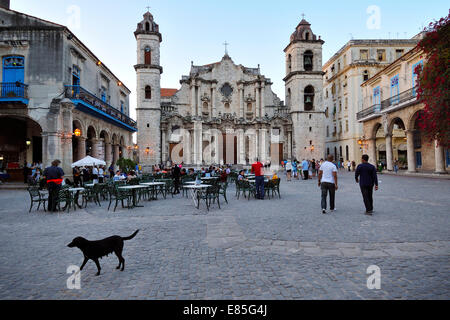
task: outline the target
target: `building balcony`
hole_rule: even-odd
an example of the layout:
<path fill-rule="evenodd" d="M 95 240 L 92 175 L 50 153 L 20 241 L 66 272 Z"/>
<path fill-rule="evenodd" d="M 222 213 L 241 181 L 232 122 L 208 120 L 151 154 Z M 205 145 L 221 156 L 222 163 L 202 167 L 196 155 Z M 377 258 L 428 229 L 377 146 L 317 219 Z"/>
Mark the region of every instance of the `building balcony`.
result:
<path fill-rule="evenodd" d="M 137 132 L 137 125 L 135 121 L 115 108 L 80 86 L 65 86 L 66 90 L 65 97 L 71 99 L 78 109 L 89 114 L 132 132 Z"/>
<path fill-rule="evenodd" d="M 28 97 L 28 85 L 24 84 L 20 82 L 2 82 L 0 85 L 0 103 L 22 103 L 28 105 L 29 100 Z"/>
<path fill-rule="evenodd" d="M 357 120 L 361 122 L 380 116 L 382 113 L 389 112 L 402 108 L 411 104 L 417 102 L 417 88 L 412 88 L 394 96 L 389 98 L 385 100 L 381 101 L 381 103 L 375 104 L 370 107 L 363 110 L 357 113 Z"/>

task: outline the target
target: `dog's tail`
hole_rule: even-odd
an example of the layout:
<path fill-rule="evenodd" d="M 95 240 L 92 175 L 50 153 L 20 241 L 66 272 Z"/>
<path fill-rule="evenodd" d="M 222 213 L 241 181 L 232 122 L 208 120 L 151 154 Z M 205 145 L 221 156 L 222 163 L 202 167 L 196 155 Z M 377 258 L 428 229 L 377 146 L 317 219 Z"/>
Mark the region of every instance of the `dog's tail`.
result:
<path fill-rule="evenodd" d="M 123 240 L 130 240 L 134 238 L 139 231 L 139 229 L 137 230 L 130 236 L 126 237 L 122 237 Z"/>

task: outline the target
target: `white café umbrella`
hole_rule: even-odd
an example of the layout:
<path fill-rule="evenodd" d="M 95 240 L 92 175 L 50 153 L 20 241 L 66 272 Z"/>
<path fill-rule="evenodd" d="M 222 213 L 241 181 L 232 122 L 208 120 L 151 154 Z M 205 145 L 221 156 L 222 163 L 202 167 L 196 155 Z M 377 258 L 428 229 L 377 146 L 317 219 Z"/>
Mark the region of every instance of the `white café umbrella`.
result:
<path fill-rule="evenodd" d="M 90 156 L 86 156 L 86 157 L 73 163 L 72 163 L 71 167 L 74 168 L 74 167 L 89 166 L 106 165 L 106 162 L 102 160 L 94 158 Z"/>

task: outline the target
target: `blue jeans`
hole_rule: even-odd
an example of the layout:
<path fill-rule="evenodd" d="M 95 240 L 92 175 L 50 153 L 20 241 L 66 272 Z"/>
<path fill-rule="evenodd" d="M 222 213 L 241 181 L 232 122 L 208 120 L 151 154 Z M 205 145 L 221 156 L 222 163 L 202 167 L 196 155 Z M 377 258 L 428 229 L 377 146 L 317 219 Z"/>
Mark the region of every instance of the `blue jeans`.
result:
<path fill-rule="evenodd" d="M 256 194 L 256 198 L 260 199 L 258 198 L 264 199 L 264 176 L 256 176 L 255 178 Z"/>

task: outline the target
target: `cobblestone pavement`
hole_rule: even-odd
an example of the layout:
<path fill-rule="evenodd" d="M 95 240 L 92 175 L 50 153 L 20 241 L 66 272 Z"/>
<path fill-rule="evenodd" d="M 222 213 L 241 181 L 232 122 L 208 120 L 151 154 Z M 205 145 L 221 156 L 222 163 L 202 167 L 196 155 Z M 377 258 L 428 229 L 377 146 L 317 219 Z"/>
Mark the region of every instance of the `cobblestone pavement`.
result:
<path fill-rule="evenodd" d="M 220 211 L 215 204 L 209 213 L 202 207 L 197 211 L 189 199 L 176 196 L 144 203 L 145 208 L 119 209 L 114 213 L 106 210 L 107 202 L 102 202 L 101 208 L 90 203 L 87 209 L 68 213 L 54 214 L 33 211 L 28 214 L 29 198 L 25 191 L 0 190 L 0 257 L 0 299 L 450 299 L 450 236 L 449 199 L 450 180 L 380 175 L 380 190 L 375 193 L 375 214 L 371 217 L 364 215 L 362 198 L 351 173 L 341 172 L 336 204 L 338 211 L 323 216 L 320 210 L 320 193 L 315 180 L 286 182 L 283 177 L 281 188 L 282 198 L 262 201 L 235 198 L 233 185 L 228 190 L 229 204 L 223 203 Z M 90 260 L 81 274 L 81 289 L 67 290 L 67 266 L 82 264 L 82 255 L 79 249 L 66 247 L 73 237 L 80 236 L 94 240 L 117 234 L 123 236 L 129 235 L 137 229 L 141 230 L 135 238 L 125 243 L 126 270 L 122 272 L 116 270 L 117 258 L 111 255 L 100 260 L 103 273 L 97 277 L 95 264 Z M 377 265 L 381 272 L 381 290 L 367 289 L 367 267 Z"/>

